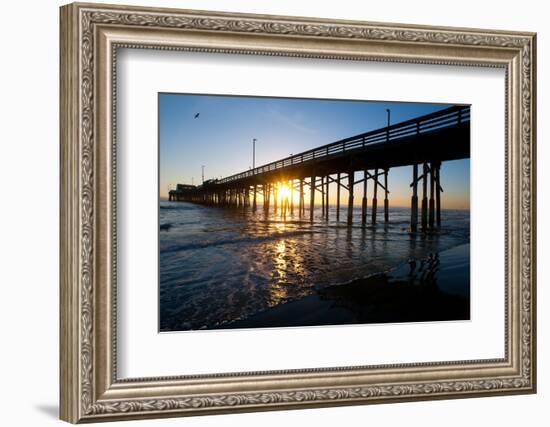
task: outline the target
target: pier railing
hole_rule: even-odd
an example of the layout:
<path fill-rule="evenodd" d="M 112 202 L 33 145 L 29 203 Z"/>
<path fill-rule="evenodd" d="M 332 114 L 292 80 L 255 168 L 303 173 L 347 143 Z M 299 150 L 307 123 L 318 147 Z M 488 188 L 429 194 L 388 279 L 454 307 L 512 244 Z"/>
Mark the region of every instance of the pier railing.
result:
<path fill-rule="evenodd" d="M 448 127 L 460 125 L 470 121 L 470 106 L 454 106 L 436 112 L 389 126 L 343 139 L 260 166 L 256 168 L 220 179 L 216 183 L 220 184 L 232 182 L 248 178 L 253 176 L 270 172 L 316 160 L 320 160 L 333 155 L 345 153 L 349 151 L 363 148 L 370 145 L 381 143 L 389 143 L 407 137 L 434 131 Z"/>

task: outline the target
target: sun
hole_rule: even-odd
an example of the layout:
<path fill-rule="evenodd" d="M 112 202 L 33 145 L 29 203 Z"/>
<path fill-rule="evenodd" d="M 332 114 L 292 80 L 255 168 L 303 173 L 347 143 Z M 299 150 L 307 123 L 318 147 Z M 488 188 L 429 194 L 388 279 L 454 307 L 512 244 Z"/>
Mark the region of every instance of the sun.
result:
<path fill-rule="evenodd" d="M 280 184 L 278 187 L 278 192 L 280 200 L 284 200 L 290 197 L 291 193 L 289 186 L 285 184 Z"/>

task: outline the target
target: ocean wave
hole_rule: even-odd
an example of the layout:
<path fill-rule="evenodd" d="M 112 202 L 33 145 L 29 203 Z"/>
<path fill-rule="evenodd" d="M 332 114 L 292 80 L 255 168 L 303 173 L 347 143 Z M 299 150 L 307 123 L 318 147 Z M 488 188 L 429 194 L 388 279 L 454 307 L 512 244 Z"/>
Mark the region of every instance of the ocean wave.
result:
<path fill-rule="evenodd" d="M 164 210 L 178 210 L 183 211 L 196 210 L 196 207 L 182 204 L 174 205 L 165 205 L 161 204 L 160 206 L 159 204 L 159 209 Z"/>

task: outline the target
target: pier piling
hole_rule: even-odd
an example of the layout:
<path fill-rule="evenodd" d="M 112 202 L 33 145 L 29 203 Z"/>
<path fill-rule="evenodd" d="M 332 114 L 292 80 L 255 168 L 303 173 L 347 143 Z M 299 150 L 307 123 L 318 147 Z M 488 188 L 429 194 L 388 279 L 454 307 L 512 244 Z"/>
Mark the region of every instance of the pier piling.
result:
<path fill-rule="evenodd" d="M 310 221 L 313 222 L 314 218 L 314 214 L 315 194 L 316 190 L 315 185 L 316 178 L 314 174 L 311 176 L 310 187 Z"/>
<path fill-rule="evenodd" d="M 303 178 L 300 178 L 299 187 L 299 218 L 302 218 L 304 213 L 304 199 L 303 182 Z"/>
<path fill-rule="evenodd" d="M 323 219 L 325 215 L 325 190 L 324 181 L 324 177 L 325 176 L 321 177 L 321 185 L 320 183 L 321 192 L 322 214 Z"/>
<path fill-rule="evenodd" d="M 378 180 L 378 169 L 375 169 L 374 180 L 374 188 L 372 204 L 371 211 L 372 209 L 372 225 L 376 224 L 377 216 L 377 200 Z"/>
<path fill-rule="evenodd" d="M 341 175 L 339 172 L 337 175 L 337 194 L 336 213 L 336 220 L 339 221 L 340 219 L 340 191 L 341 179 Z"/>
<path fill-rule="evenodd" d="M 289 186 L 290 190 L 290 215 L 293 216 L 294 212 L 294 182 L 293 178 L 290 182 Z"/>
<path fill-rule="evenodd" d="M 253 212 L 256 212 L 257 208 L 257 186 L 255 183 L 253 186 L 253 203 L 252 208 Z"/>
<path fill-rule="evenodd" d="M 388 170 L 387 167 L 384 171 L 384 188 L 385 192 L 384 205 L 384 219 L 385 223 L 389 223 L 389 213 L 388 184 Z"/>
<path fill-rule="evenodd" d="M 354 189 L 354 171 L 352 170 L 348 172 L 348 204 L 347 223 L 348 225 L 352 225 L 353 221 L 353 211 Z"/>
<path fill-rule="evenodd" d="M 328 220 L 329 218 L 329 191 L 330 177 L 331 176 L 327 175 L 326 180 L 326 190 L 325 195 L 326 199 L 325 206 L 325 219 Z"/>
<path fill-rule="evenodd" d="M 271 188 L 270 190 L 271 185 L 269 184 L 264 184 L 264 208 L 266 215 L 269 211 L 270 199 L 271 192 Z"/>
<path fill-rule="evenodd" d="M 423 232 L 427 229 L 427 203 L 428 205 L 427 198 L 427 183 L 428 167 L 427 162 L 423 162 L 423 166 L 422 189 L 422 201 L 421 224 Z"/>
<path fill-rule="evenodd" d="M 362 216 L 361 221 L 363 228 L 366 224 L 367 220 L 367 191 L 368 175 L 368 171 L 364 170 L 363 192 L 362 203 Z"/>
<path fill-rule="evenodd" d="M 414 233 L 418 232 L 417 231 L 418 217 L 418 175 L 418 165 L 416 162 L 413 166 L 413 183 L 412 181 L 413 194 L 411 200 L 411 220 L 410 231 Z"/>
<path fill-rule="evenodd" d="M 435 167 L 436 175 L 436 222 L 437 228 L 441 228 L 441 192 L 440 175 L 441 163 L 437 162 Z"/>
<path fill-rule="evenodd" d="M 429 228 L 433 229 L 435 220 L 435 202 L 434 198 L 435 194 L 435 183 L 434 168 L 434 164 L 432 161 L 430 164 L 430 186 L 429 209 L 429 217 L 428 222 Z"/>
<path fill-rule="evenodd" d="M 278 206 L 278 184 L 276 183 L 274 184 L 273 185 L 273 206 L 274 214 L 277 214 Z"/>

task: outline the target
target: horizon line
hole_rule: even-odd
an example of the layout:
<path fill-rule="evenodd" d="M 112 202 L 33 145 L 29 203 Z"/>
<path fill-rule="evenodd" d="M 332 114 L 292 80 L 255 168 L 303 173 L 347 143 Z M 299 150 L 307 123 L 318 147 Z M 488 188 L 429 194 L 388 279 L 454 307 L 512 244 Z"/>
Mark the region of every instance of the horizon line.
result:
<path fill-rule="evenodd" d="M 410 205 L 405 206 L 401 205 L 392 205 L 390 202 L 389 209 L 396 208 L 411 209 Z M 441 210 L 470 210 L 470 207 L 454 208 L 442 207 Z M 174 201 L 174 203 L 186 203 L 194 205 L 201 205 L 200 203 L 196 203 L 181 201 Z M 159 196 L 159 201 L 169 201 L 167 197 Z M 340 204 L 341 209 L 347 209 L 347 202 Z M 320 207 L 324 204 L 316 202 L 314 206 L 316 207 Z M 353 207 L 357 207 L 361 208 L 363 206 L 360 204 L 356 204 L 354 203 Z M 329 203 L 329 207 L 336 207 L 338 204 Z M 259 211 L 263 208 L 260 203 L 257 210 Z M 306 212 L 309 208 L 309 203 L 306 203 Z M 368 204 L 367 207 L 372 207 L 372 204 Z M 299 206 L 295 205 L 295 209 L 297 210 Z M 377 207 L 380 208 L 380 205 Z"/>

